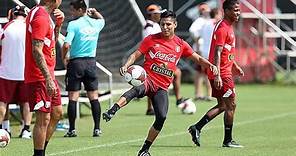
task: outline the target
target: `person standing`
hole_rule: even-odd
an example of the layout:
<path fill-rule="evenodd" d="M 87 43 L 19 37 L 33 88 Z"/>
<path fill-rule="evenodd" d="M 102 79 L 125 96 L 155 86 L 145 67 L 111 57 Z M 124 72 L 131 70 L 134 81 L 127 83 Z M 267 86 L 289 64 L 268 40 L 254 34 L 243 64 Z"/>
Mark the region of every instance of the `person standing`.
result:
<path fill-rule="evenodd" d="M 66 78 L 66 89 L 68 93 L 69 100 L 67 112 L 70 126 L 68 131 L 63 137 L 76 137 L 77 135 L 75 129 L 76 110 L 77 102 L 80 94 L 81 86 L 82 81 L 90 101 L 93 119 L 94 122 L 93 137 L 101 136 L 100 122 L 101 114 L 101 108 L 100 104 L 98 100 L 98 82 L 96 62 L 96 53 L 97 43 L 99 36 L 100 31 L 102 30 L 105 24 L 105 21 L 103 17 L 95 8 L 89 8 L 88 10 L 84 0 L 75 0 L 70 3 L 70 10 L 72 15 L 75 19 L 68 24 L 67 33 L 63 47 L 62 54 L 62 59 L 67 69 Z M 70 58 L 66 57 L 69 50 Z"/>
<path fill-rule="evenodd" d="M 150 5 L 146 7 L 146 12 L 148 17 L 146 21 L 146 25 L 144 26 L 143 33 L 143 38 L 144 38 L 150 35 L 156 34 L 161 32 L 161 29 L 159 24 L 160 20 L 160 14 L 167 10 L 166 9 L 162 10 L 162 8 L 160 5 L 156 4 L 150 4 Z M 178 105 L 187 100 L 189 98 L 183 98 L 180 92 L 181 85 L 181 81 L 182 73 L 179 67 L 178 69 L 178 66 L 174 74 L 173 85 L 173 87 L 176 99 L 176 105 Z M 154 115 L 154 111 L 152 106 L 152 102 L 150 98 L 148 98 L 147 104 L 147 108 L 146 115 Z"/>
<path fill-rule="evenodd" d="M 208 72 L 208 77 L 210 81 L 212 88 L 212 96 L 217 99 L 218 104 L 210 109 L 197 123 L 189 127 L 189 133 L 191 134 L 192 140 L 197 146 L 200 146 L 200 134 L 203 127 L 213 119 L 224 111 L 224 138 L 222 146 L 225 147 L 243 147 L 243 146 L 235 142 L 232 137 L 232 132 L 234 116 L 236 106 L 235 99 L 235 89 L 233 77 L 233 74 L 243 76 L 244 74 L 243 70 L 237 64 L 234 59 L 235 45 L 235 38 L 232 25 L 239 20 L 240 12 L 240 5 L 238 0 L 225 0 L 223 4 L 224 14 L 224 19 L 216 24 L 213 34 L 212 39 L 210 52 L 209 57 L 209 61 L 218 67 L 219 75 L 214 75 L 210 72 Z"/>
<path fill-rule="evenodd" d="M 0 66 L 0 102 L 0 128 L 6 129 L 9 133 L 9 120 L 4 120 L 8 115 L 9 111 L 8 104 L 11 103 L 18 103 L 21 108 L 21 113 L 24 124 L 24 126 L 19 137 L 29 139 L 31 138 L 30 126 L 31 122 L 32 114 L 29 109 L 28 99 L 26 95 L 27 91 L 27 86 L 24 82 L 25 51 L 25 37 L 26 27 L 25 20 L 27 13 L 25 10 L 25 6 L 20 6 L 18 5 L 12 9 L 12 20 L 4 26 L 3 32 L 0 33 L 0 37 L 2 42 L 3 50 L 1 56 L 2 60 Z"/>
<path fill-rule="evenodd" d="M 58 9 L 59 6 L 63 0 L 40 0 L 39 4 L 31 9 L 26 19 L 26 41 L 25 64 L 25 81 L 28 85 L 29 103 L 31 111 L 35 111 L 36 117 L 35 125 L 33 129 L 33 136 L 34 156 L 41 156 L 45 155 L 45 151 L 49 141 L 56 128 L 56 125 L 62 116 L 62 110 L 60 90 L 54 75 L 54 70 L 56 62 L 56 54 L 55 45 L 59 35 L 62 24 L 64 20 L 64 15 L 62 11 Z M 51 13 L 55 19 L 55 24 L 50 15 Z"/>
<path fill-rule="evenodd" d="M 134 63 L 137 59 L 143 55 L 145 57 L 143 65 L 148 77 L 142 85 L 132 88 L 123 94 L 119 99 L 107 112 L 103 113 L 103 118 L 106 122 L 111 120 L 111 119 L 119 109 L 128 104 L 135 97 L 141 98 L 145 96 L 151 98 L 153 107 L 155 112 L 155 120 L 142 147 L 138 153 L 138 156 L 150 156 L 149 149 L 161 130 L 165 122 L 168 110 L 168 93 L 167 91 L 169 86 L 172 82 L 174 73 L 177 67 L 176 66 L 181 56 L 182 57 L 186 57 L 192 59 L 197 63 L 211 70 L 215 74 L 217 74 L 217 68 L 192 50 L 189 44 L 175 35 L 175 30 L 177 26 L 176 16 L 174 12 L 170 11 L 166 11 L 161 14 L 160 24 L 162 32 L 157 34 L 151 35 L 145 38 L 140 45 L 139 49 L 130 55 L 126 63 L 120 69 L 120 73 L 122 76 L 126 72 L 128 67 Z"/>

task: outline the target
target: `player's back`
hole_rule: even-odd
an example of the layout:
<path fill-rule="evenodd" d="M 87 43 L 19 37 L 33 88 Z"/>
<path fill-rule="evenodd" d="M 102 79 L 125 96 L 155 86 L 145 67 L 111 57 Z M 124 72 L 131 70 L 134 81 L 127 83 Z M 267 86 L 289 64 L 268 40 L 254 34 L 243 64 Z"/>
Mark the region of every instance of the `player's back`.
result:
<path fill-rule="evenodd" d="M 97 43 L 99 36 L 100 31 L 103 29 L 105 23 L 104 19 L 98 19 L 90 18 L 90 17 L 86 15 L 70 22 L 68 26 L 67 33 L 73 33 L 74 36 L 72 41 L 68 41 L 66 37 L 66 42 L 71 43 L 70 56 L 70 58 L 85 57 L 95 57 L 96 51 Z"/>

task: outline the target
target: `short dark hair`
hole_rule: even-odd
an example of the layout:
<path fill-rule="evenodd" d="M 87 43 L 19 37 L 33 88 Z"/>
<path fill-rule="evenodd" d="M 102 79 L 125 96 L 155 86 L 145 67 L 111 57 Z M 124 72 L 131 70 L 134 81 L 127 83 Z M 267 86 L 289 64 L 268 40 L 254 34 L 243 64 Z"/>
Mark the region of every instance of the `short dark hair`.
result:
<path fill-rule="evenodd" d="M 166 11 L 161 14 L 161 18 L 166 18 L 170 17 L 175 20 L 176 20 L 176 14 L 172 11 L 168 10 Z"/>
<path fill-rule="evenodd" d="M 232 6 L 236 4 L 239 4 L 239 1 L 237 0 L 226 0 L 223 2 L 223 6 L 224 12 L 227 8 L 228 10 L 232 9 Z"/>
<path fill-rule="evenodd" d="M 26 17 L 27 15 L 27 13 L 25 9 L 25 6 L 20 6 L 18 5 L 12 9 L 12 14 L 16 16 L 21 16 Z"/>
<path fill-rule="evenodd" d="M 215 18 L 215 17 L 219 12 L 219 8 L 213 8 L 212 10 L 211 8 L 210 14 L 210 18 Z"/>
<path fill-rule="evenodd" d="M 87 6 L 84 0 L 75 0 L 71 2 L 70 1 L 70 5 L 74 7 L 74 9 L 78 10 L 79 9 L 83 9 L 81 10 L 86 11 L 87 7 Z"/>

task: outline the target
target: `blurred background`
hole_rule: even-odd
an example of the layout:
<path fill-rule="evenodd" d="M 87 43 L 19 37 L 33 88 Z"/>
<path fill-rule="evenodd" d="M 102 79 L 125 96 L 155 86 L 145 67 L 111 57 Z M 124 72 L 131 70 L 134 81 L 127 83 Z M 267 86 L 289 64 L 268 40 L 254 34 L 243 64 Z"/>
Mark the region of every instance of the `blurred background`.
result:
<path fill-rule="evenodd" d="M 236 61 L 243 67 L 246 76 L 236 80 L 242 83 L 264 83 L 278 81 L 282 81 L 286 83 L 295 83 L 296 55 L 296 46 L 295 42 L 296 34 L 296 4 L 295 0 L 241 0 L 241 8 L 242 12 L 240 20 L 235 26 L 237 54 L 236 55 Z M 131 53 L 136 50 L 142 39 L 142 31 L 145 24 L 145 7 L 150 4 L 154 3 L 158 4 L 167 9 L 172 10 L 177 14 L 178 22 L 177 35 L 193 45 L 193 40 L 188 30 L 193 21 L 199 16 L 197 5 L 202 2 L 208 3 L 211 8 L 222 8 L 223 0 L 160 0 L 86 0 L 90 7 L 97 8 L 102 14 L 106 20 L 106 24 L 100 35 L 97 53 L 97 61 L 112 73 L 112 83 L 119 83 L 124 81 L 119 74 L 118 69 Z M 8 21 L 6 18 L 8 10 L 18 4 L 23 4 L 30 8 L 35 5 L 39 1 L 29 0 L 7 0 L 1 1 L 0 7 L 1 25 Z M 182 82 L 193 82 L 194 67 L 190 61 L 181 59 L 180 64 L 183 73 Z M 61 34 L 65 35 L 66 31 L 67 23 L 71 20 L 69 12 L 69 5 L 70 1 L 64 0 L 60 8 L 64 11 L 66 17 Z M 56 70 L 64 70 L 60 57 L 59 45 L 58 46 L 57 65 Z M 102 82 L 109 82 L 108 77 L 103 73 L 99 73 Z"/>

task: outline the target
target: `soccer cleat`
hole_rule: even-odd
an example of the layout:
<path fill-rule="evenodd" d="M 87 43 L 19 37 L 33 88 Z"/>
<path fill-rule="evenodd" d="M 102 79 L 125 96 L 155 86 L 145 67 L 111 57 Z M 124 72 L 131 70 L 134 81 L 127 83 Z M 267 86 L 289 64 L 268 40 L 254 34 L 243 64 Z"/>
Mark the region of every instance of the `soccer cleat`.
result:
<path fill-rule="evenodd" d="M 108 111 L 106 112 L 105 112 L 102 114 L 103 118 L 106 122 L 110 121 L 111 119 L 114 115 L 114 114 L 109 113 L 109 111 Z"/>
<path fill-rule="evenodd" d="M 195 127 L 197 126 L 193 125 L 189 127 L 188 130 L 191 135 L 192 139 L 192 140 L 196 146 L 200 146 L 200 131 Z"/>
<path fill-rule="evenodd" d="M 76 131 L 74 130 L 70 131 L 69 131 L 63 136 L 66 137 L 77 137 Z"/>
<path fill-rule="evenodd" d="M 93 132 L 93 137 L 98 137 L 102 135 L 102 131 L 99 129 L 95 129 Z"/>
<path fill-rule="evenodd" d="M 181 98 L 176 101 L 176 106 L 177 106 L 182 103 L 189 99 L 190 98 Z"/>
<path fill-rule="evenodd" d="M 18 136 L 21 138 L 27 139 L 31 139 L 31 132 L 28 130 L 23 129 L 20 135 Z"/>
<path fill-rule="evenodd" d="M 231 142 L 223 143 L 222 147 L 235 148 L 243 148 L 243 146 L 238 143 L 237 143 L 233 140 L 229 141 Z"/>
<path fill-rule="evenodd" d="M 145 150 L 143 151 L 139 151 L 138 156 L 151 156 L 151 154 L 147 151 L 149 150 Z"/>

